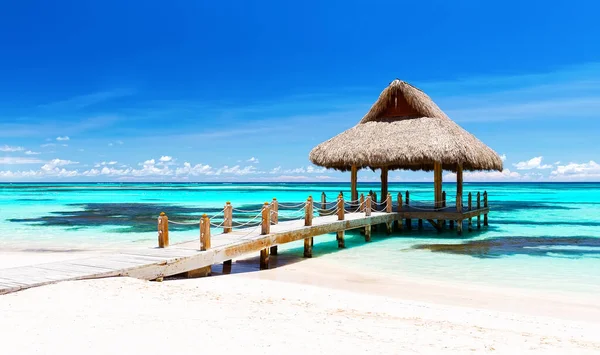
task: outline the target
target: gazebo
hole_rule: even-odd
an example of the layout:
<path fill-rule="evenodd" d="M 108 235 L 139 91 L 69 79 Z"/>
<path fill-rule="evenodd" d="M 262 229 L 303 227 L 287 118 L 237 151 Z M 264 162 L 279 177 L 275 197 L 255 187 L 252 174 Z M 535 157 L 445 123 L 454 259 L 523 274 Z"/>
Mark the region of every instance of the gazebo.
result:
<path fill-rule="evenodd" d="M 387 198 L 388 190 L 388 174 L 390 170 L 434 171 L 434 195 L 435 207 L 442 207 L 442 170 L 455 172 L 457 177 L 457 195 L 462 197 L 463 171 L 490 170 L 503 170 L 503 162 L 498 154 L 449 118 L 423 91 L 401 80 L 395 80 L 383 90 L 378 99 L 367 113 L 357 125 L 318 145 L 310 152 L 309 159 L 316 165 L 341 171 L 351 171 L 351 199 L 357 201 L 357 174 L 359 169 L 381 170 L 381 202 Z"/>

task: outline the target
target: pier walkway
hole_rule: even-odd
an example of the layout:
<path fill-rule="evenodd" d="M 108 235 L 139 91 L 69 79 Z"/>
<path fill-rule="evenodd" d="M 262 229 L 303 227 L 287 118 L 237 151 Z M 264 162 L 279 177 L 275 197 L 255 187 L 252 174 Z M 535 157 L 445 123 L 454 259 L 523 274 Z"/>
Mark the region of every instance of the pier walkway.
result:
<path fill-rule="evenodd" d="M 439 231 L 446 225 L 446 220 L 450 220 L 450 229 L 457 221 L 457 230 L 462 231 L 462 224 L 465 219 L 472 230 L 471 217 L 477 217 L 477 228 L 480 228 L 480 216 L 484 215 L 484 226 L 487 225 L 487 194 L 484 193 L 484 206 L 480 208 L 479 199 L 477 208 L 471 208 L 471 198 L 468 210 L 462 211 L 460 202 L 454 207 L 442 207 L 427 209 L 422 207 L 411 207 L 403 203 L 401 193 L 395 206 L 390 195 L 380 203 L 372 202 L 371 196 L 346 203 L 341 196 L 328 204 L 323 193 L 320 209 L 313 209 L 312 197 L 303 203 L 287 206 L 300 209 L 287 216 L 292 219 L 279 221 L 280 216 L 286 216 L 285 206 L 274 199 L 272 203 L 265 203 L 256 216 L 243 223 L 234 224 L 233 211 L 245 211 L 234 209 L 229 202 L 220 213 L 220 219 L 204 215 L 197 224 L 200 230 L 200 238 L 193 241 L 169 245 L 169 224 L 191 224 L 182 222 L 170 221 L 164 212 L 158 219 L 158 247 L 130 248 L 86 258 L 20 267 L 0 269 L 0 295 L 29 288 L 63 281 L 125 276 L 148 280 L 160 280 L 164 277 L 178 275 L 190 277 L 210 276 L 212 264 L 224 263 L 224 267 L 231 266 L 231 260 L 250 254 L 259 252 L 261 269 L 268 268 L 270 254 L 277 254 L 277 245 L 304 240 L 304 257 L 312 257 L 313 237 L 330 233 L 336 233 L 339 248 L 345 248 L 344 231 L 353 229 L 364 228 L 365 241 L 371 241 L 371 226 L 384 225 L 389 234 L 394 229 L 412 228 L 411 219 L 417 219 L 421 228 L 423 219 L 428 221 Z M 211 228 L 223 228 L 223 233 L 211 236 Z M 297 212 L 305 214 L 301 220 L 297 216 Z M 213 220 L 222 221 L 217 226 Z"/>

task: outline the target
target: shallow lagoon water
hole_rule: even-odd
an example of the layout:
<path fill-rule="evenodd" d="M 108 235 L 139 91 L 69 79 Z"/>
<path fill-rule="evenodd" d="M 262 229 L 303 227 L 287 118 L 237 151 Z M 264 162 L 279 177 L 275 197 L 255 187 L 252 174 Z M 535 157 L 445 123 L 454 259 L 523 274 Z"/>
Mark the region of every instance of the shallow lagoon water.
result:
<path fill-rule="evenodd" d="M 358 231 L 348 232 L 347 249 L 338 252 L 334 235 L 315 238 L 315 256 L 349 267 L 377 273 L 535 289 L 600 293 L 600 183 L 499 183 L 481 184 L 469 183 L 464 186 L 465 194 L 487 191 L 492 211 L 489 216 L 490 226 L 458 237 L 454 231 L 437 232 L 431 228 L 417 229 L 389 236 L 377 231 L 372 242 L 366 245 Z M 172 220 L 195 222 L 204 212 L 210 215 L 222 210 L 225 201 L 231 201 L 234 207 L 253 210 L 276 196 L 281 203 L 298 204 L 311 195 L 317 200 L 323 191 L 332 199 L 341 191 L 349 197 L 348 183 L 310 184 L 298 183 L 232 184 L 199 184 L 0 184 L 0 248 L 4 250 L 59 249 L 89 249 L 152 245 L 156 244 L 156 216 L 164 210 Z M 433 199 L 432 183 L 402 183 L 389 186 L 393 196 L 408 189 L 415 204 Z M 172 226 L 170 235 L 172 243 L 198 238 L 198 226 Z M 300 243 L 292 243 L 284 248 L 286 253 L 299 253 Z M 444 184 L 450 202 L 454 199 L 455 184 Z M 379 189 L 377 184 L 358 184 L 361 192 Z M 282 212 L 283 217 L 298 215 L 295 208 Z M 245 222 L 254 216 L 250 214 L 233 216 Z"/>

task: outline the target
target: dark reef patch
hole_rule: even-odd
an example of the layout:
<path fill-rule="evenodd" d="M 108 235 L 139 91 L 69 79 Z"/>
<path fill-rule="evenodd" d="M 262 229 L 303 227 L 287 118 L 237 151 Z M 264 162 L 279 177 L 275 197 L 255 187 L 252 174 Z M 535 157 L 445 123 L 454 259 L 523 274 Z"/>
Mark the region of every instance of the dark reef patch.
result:
<path fill-rule="evenodd" d="M 584 256 L 596 256 L 600 257 L 600 238 L 588 236 L 566 237 L 526 237 L 514 236 L 512 237 L 501 237 L 469 241 L 459 244 L 421 244 L 413 246 L 413 249 L 429 250 L 435 252 L 464 255 L 480 258 L 496 258 L 515 255 L 542 256 L 557 256 L 577 258 Z"/>

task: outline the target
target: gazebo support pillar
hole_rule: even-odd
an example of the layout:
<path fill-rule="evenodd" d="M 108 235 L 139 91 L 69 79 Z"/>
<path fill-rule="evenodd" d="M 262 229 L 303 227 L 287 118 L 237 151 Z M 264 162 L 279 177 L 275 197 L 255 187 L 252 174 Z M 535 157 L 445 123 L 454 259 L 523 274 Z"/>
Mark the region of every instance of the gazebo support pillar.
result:
<path fill-rule="evenodd" d="M 443 204 L 442 187 L 442 166 L 441 162 L 434 162 L 434 194 L 435 208 L 441 208 Z"/>
<path fill-rule="evenodd" d="M 358 169 L 354 164 L 351 168 L 351 201 L 356 201 L 358 200 L 357 183 L 357 173 Z"/>
<path fill-rule="evenodd" d="M 382 203 L 387 199 L 388 193 L 388 168 L 386 167 L 382 167 L 381 170 L 381 198 L 380 202 Z"/>
<path fill-rule="evenodd" d="M 458 195 L 462 196 L 463 192 L 463 171 L 462 164 L 459 163 L 457 166 L 456 179 L 456 189 L 457 195 Z"/>

